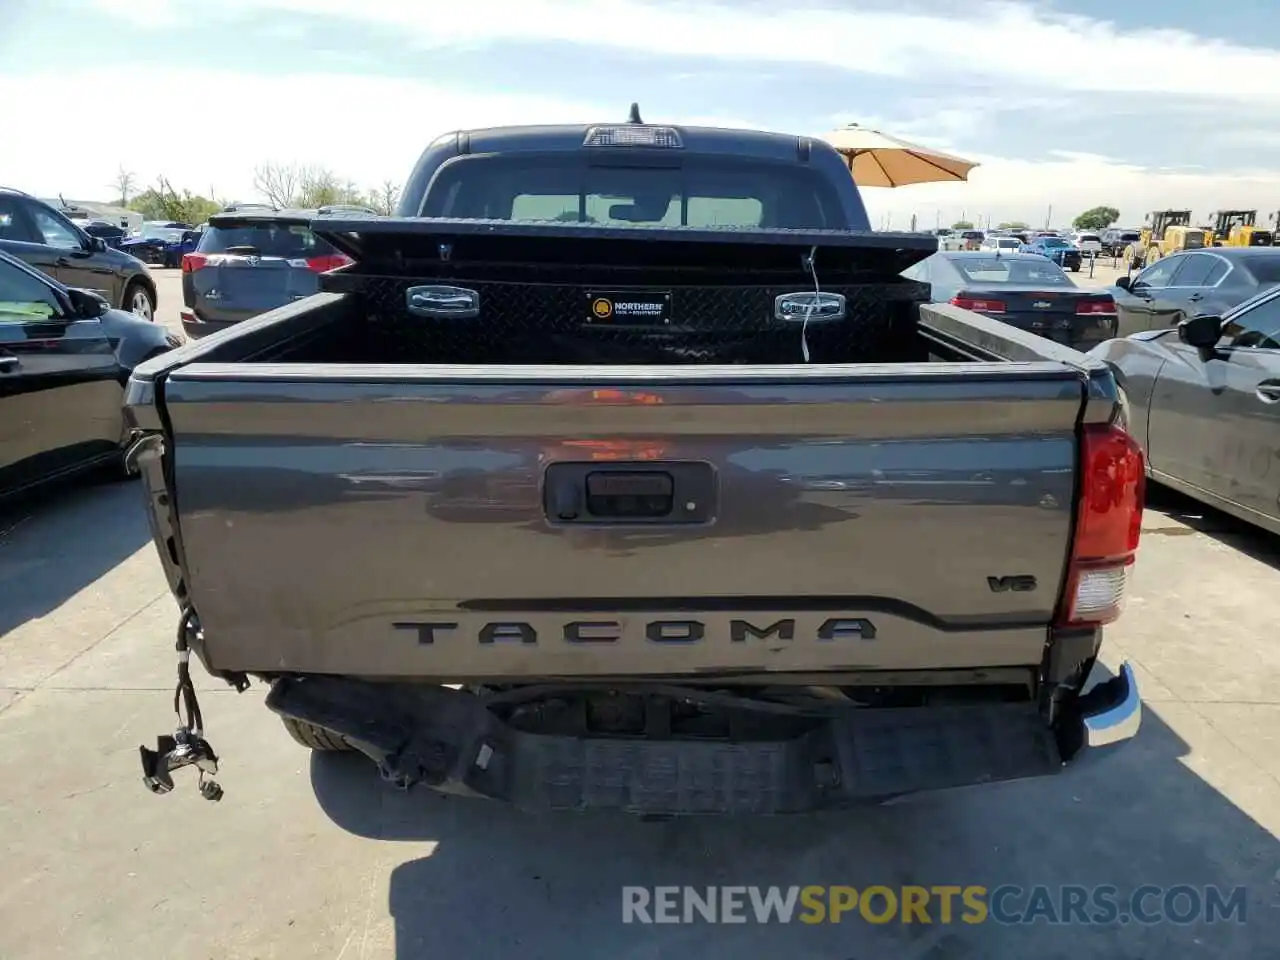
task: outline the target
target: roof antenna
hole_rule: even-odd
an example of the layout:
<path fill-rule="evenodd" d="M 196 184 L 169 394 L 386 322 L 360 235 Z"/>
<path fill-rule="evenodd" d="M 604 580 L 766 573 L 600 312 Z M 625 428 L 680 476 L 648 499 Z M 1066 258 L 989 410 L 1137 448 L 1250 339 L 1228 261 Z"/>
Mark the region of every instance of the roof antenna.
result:
<path fill-rule="evenodd" d="M 633 124 L 643 124 L 640 114 L 638 103 L 633 102 L 630 107 L 629 117 L 627 122 Z"/>

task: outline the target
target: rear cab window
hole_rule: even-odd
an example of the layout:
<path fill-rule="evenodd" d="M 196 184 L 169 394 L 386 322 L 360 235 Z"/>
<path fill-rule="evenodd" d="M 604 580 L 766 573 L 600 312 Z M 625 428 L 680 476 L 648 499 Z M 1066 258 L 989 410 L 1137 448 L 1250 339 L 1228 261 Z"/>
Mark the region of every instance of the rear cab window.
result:
<path fill-rule="evenodd" d="M 420 215 L 429 217 L 593 223 L 614 226 L 635 225 L 746 228 L 838 229 L 846 226 L 838 196 L 820 172 L 764 160 L 687 156 L 663 166 L 629 166 L 594 163 L 578 152 L 530 157 L 517 154 L 461 157 L 444 164 L 428 188 Z"/>

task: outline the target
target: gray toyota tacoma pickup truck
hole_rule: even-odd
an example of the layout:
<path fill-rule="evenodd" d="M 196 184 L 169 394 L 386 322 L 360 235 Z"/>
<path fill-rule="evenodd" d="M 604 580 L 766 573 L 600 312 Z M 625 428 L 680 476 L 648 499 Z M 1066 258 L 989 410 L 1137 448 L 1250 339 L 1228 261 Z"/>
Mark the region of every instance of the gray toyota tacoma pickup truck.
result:
<path fill-rule="evenodd" d="M 927 288 L 899 274 L 937 249 L 933 237 L 874 232 L 846 167 L 829 145 L 805 137 L 645 124 L 633 113 L 630 123 L 471 130 L 436 139 L 415 167 L 396 216 L 320 216 L 311 227 L 354 262 L 323 277 L 323 291 L 145 363 L 134 372 L 126 398 L 158 552 L 178 604 L 180 729 L 141 754 L 147 785 L 165 793 L 177 768 L 195 766 L 207 797 L 221 796 L 188 669 L 189 658 L 241 689 L 254 677 L 270 685 L 265 703 L 304 746 L 367 753 L 387 780 L 541 808 L 612 808 L 645 814 L 794 812 L 1046 774 L 1133 737 L 1141 701 L 1130 668 L 1084 690 L 1107 624 L 1118 615 L 1139 539 L 1144 483 L 1143 456 L 1125 429 L 1125 403 L 1107 366 L 1066 347 L 949 305 L 926 305 Z"/>

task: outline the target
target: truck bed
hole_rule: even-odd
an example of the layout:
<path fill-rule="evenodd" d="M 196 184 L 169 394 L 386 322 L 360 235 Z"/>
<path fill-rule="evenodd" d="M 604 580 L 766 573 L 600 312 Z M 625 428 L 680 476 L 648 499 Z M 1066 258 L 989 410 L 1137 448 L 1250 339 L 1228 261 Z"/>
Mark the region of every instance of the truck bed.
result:
<path fill-rule="evenodd" d="M 132 395 L 137 422 L 164 424 L 183 588 L 201 618 L 206 664 L 218 671 L 283 671 L 466 682 L 607 676 L 763 677 L 806 672 L 1034 668 L 1041 662 L 1063 583 L 1072 527 L 1079 425 L 1112 414 L 1112 397 L 1090 397 L 1091 378 L 1105 372 L 1076 352 L 953 307 L 919 307 L 917 286 L 854 261 L 877 290 L 855 330 L 828 331 L 827 343 L 853 347 L 862 362 L 626 364 L 508 363 L 494 331 L 434 330 L 404 312 L 403 288 L 446 269 L 428 259 L 441 225 L 407 242 L 395 223 L 399 276 L 390 279 L 374 233 L 345 245 L 365 266 L 325 277 L 335 289 L 188 347 L 139 370 Z M 587 475 L 675 476 L 673 511 L 656 516 L 559 516 L 549 465 L 583 498 Z M 483 270 L 454 263 L 450 274 L 475 287 Z M 485 362 L 471 364 L 478 340 L 488 344 Z M 701 247 L 701 266 L 714 269 L 716 253 Z M 789 255 L 816 238 L 786 239 Z M 625 236 L 611 259 L 629 260 Z M 341 245 L 348 222 L 328 229 Z M 448 239 L 464 250 L 465 232 Z"/>

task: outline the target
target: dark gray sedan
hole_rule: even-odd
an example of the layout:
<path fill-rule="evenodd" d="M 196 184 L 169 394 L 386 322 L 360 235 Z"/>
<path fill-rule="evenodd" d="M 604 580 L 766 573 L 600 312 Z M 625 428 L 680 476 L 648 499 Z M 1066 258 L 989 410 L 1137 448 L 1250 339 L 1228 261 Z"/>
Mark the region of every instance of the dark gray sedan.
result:
<path fill-rule="evenodd" d="M 1156 261 L 1131 278 L 1123 277 L 1110 291 L 1117 306 L 1117 335 L 1124 336 L 1141 331 L 1172 329 L 1184 318 L 1205 314 L 1220 315 L 1280 281 L 1280 248 L 1222 248 L 1182 252 Z"/>
<path fill-rule="evenodd" d="M 1140 332 L 1099 345 L 1090 354 L 1110 362 L 1130 403 L 1130 431 L 1146 450 L 1149 475 L 1155 480 L 1280 535 L 1280 288 L 1275 287 L 1218 315 L 1185 316 L 1175 327 Z"/>

